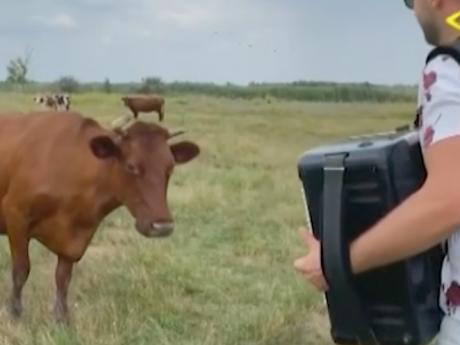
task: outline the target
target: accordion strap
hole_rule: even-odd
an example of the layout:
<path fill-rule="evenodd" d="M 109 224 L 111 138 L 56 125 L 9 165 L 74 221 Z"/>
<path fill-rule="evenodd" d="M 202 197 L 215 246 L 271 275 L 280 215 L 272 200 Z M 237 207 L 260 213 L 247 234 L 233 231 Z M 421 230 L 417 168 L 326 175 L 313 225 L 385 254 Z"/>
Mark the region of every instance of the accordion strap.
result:
<path fill-rule="evenodd" d="M 324 274 L 330 289 L 326 292 L 328 299 L 333 306 L 339 308 L 335 314 L 341 316 L 333 322 L 335 330 L 342 335 L 351 332 L 358 344 L 373 345 L 379 344 L 373 330 L 367 311 L 363 306 L 353 284 L 353 276 L 350 263 L 349 244 L 346 236 L 343 232 L 342 224 L 343 188 L 343 180 L 345 171 L 344 162 L 347 154 L 339 154 L 335 155 L 326 155 L 324 159 L 323 202 L 321 241 L 321 259 Z"/>

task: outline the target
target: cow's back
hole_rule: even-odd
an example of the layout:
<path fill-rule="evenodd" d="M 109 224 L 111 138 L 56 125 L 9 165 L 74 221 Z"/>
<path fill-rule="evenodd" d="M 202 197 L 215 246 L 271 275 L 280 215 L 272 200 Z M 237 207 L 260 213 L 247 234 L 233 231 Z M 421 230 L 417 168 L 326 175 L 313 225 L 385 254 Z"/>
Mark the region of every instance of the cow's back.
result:
<path fill-rule="evenodd" d="M 10 181 L 11 169 L 17 159 L 17 153 L 21 151 L 22 143 L 23 140 L 29 131 L 30 126 L 33 125 L 34 119 L 32 116 L 18 113 L 16 114 L 10 114 L 0 113 L 0 196 L 4 196 Z"/>
<path fill-rule="evenodd" d="M 135 110 L 143 112 L 148 112 L 160 109 L 164 101 L 162 97 L 153 95 L 151 96 L 141 96 L 127 97 L 125 103 L 131 110 Z"/>
<path fill-rule="evenodd" d="M 83 118 L 80 114 L 73 112 L 68 113 L 64 116 L 59 112 L 36 112 L 19 116 L 0 115 L 0 197 L 4 196 L 6 192 L 14 186 L 20 186 L 24 190 L 28 190 L 32 193 L 37 192 L 57 194 L 72 193 L 80 187 L 79 181 L 90 174 L 94 174 L 101 164 L 91 153 L 88 145 L 90 136 L 104 131 L 95 121 Z M 86 169 L 85 174 L 80 173 Z"/>

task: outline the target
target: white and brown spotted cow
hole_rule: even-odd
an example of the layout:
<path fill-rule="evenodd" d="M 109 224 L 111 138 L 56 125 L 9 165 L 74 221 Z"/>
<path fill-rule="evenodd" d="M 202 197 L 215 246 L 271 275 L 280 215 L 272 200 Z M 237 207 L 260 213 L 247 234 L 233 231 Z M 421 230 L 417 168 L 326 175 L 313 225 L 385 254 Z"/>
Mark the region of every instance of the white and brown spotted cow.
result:
<path fill-rule="evenodd" d="M 49 94 L 47 95 L 38 95 L 34 97 L 34 101 L 39 104 L 42 104 L 47 107 L 53 109 L 57 110 L 61 110 L 64 109 L 68 111 L 70 108 L 70 96 L 67 94 Z"/>

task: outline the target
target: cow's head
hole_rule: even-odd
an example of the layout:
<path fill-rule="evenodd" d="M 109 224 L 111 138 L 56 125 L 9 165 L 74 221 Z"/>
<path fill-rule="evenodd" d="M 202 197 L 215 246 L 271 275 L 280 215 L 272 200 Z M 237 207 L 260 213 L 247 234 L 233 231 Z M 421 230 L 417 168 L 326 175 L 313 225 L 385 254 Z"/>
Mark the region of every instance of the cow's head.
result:
<path fill-rule="evenodd" d="M 127 96 L 123 96 L 122 98 L 121 96 L 121 99 L 124 105 L 128 106 L 131 101 L 131 97 Z"/>
<path fill-rule="evenodd" d="M 98 159 L 111 160 L 112 169 L 110 175 L 111 186 L 120 202 L 125 205 L 136 220 L 136 229 L 145 236 L 150 237 L 168 236 L 173 232 L 174 224 L 167 202 L 167 190 L 169 180 L 175 165 L 189 162 L 198 156 L 200 152 L 199 146 L 190 141 L 182 141 L 172 144 L 168 143 L 169 139 L 183 133 L 183 131 L 170 132 L 157 124 L 133 121 L 130 116 L 121 119 L 120 123 L 114 123 L 114 133 L 95 137 L 90 140 L 90 147 L 93 153 Z"/>

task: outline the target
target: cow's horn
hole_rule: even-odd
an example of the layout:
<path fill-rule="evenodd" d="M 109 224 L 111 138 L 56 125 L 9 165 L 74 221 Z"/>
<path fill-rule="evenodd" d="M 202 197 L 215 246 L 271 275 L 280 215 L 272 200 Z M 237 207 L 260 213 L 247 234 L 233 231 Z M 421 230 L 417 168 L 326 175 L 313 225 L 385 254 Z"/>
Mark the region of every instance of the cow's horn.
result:
<path fill-rule="evenodd" d="M 114 120 L 111 124 L 112 128 L 115 129 L 123 127 L 126 123 L 128 123 L 131 118 L 132 117 L 128 115 L 124 115 Z"/>
<path fill-rule="evenodd" d="M 116 131 L 121 131 L 123 132 L 135 122 L 135 118 L 134 120 L 131 115 L 125 115 L 113 121 L 111 125 L 112 125 L 112 129 Z"/>
<path fill-rule="evenodd" d="M 178 129 L 174 130 L 169 130 L 169 138 L 171 138 L 181 135 L 185 133 L 185 130 L 181 129 Z"/>

